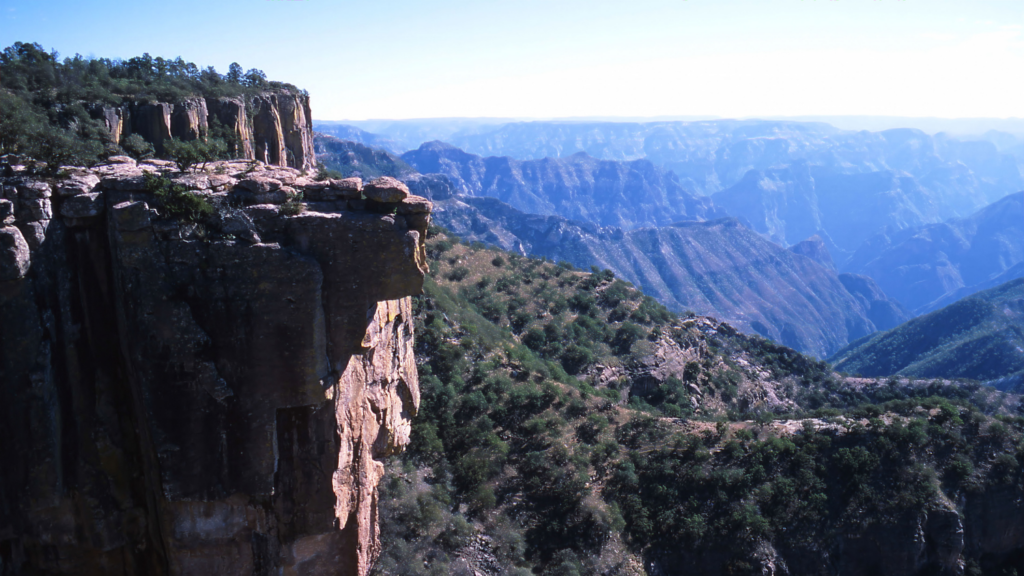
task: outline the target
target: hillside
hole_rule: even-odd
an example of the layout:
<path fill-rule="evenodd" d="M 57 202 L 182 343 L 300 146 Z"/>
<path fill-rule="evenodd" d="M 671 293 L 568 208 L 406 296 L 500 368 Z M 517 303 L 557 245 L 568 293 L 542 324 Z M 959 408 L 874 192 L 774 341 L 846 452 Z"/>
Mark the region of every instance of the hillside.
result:
<path fill-rule="evenodd" d="M 441 142 L 430 142 L 402 155 L 402 159 L 422 173 L 438 173 L 447 176 L 463 195 L 494 197 L 524 212 L 562 217 L 629 229 L 646 226 L 663 225 L 682 220 L 703 220 L 725 215 L 716 209 L 709 199 L 696 197 L 682 186 L 673 173 L 662 170 L 647 160 L 622 161 L 600 160 L 583 153 L 561 158 L 549 158 L 523 161 L 508 157 L 480 157 Z"/>
<path fill-rule="evenodd" d="M 547 216 L 524 214 L 495 199 L 463 198 L 436 202 L 435 219 L 465 237 L 521 252 L 569 262 L 584 267 L 593 265 L 610 269 L 678 313 L 687 310 L 721 318 L 747 333 L 757 333 L 807 353 L 825 358 L 849 343 L 877 330 L 876 319 L 885 327 L 891 327 L 906 318 L 893 311 L 888 317 L 882 310 L 895 310 L 899 307 L 877 289 L 855 297 L 834 272 L 811 259 L 786 250 L 729 219 L 626 231 Z"/>
<path fill-rule="evenodd" d="M 897 375 L 920 377 L 966 378 L 985 381 L 1024 375 L 1024 279 L 1017 279 L 997 287 L 977 293 L 939 310 L 914 319 L 891 330 L 873 335 L 838 352 L 833 359 L 838 370 L 870 376 Z M 1003 384 L 1009 386 L 1012 381 L 1008 380 Z"/>
<path fill-rule="evenodd" d="M 951 574 L 961 562 L 979 574 L 1019 567 L 1020 537 L 1003 540 L 997 549 L 988 533 L 1017 534 L 1022 516 L 1019 504 L 996 513 L 1023 492 L 1019 443 L 1024 420 L 1008 414 L 1020 399 L 974 385 L 935 381 L 841 379 L 826 366 L 761 338 L 742 336 L 726 325 L 704 317 L 676 318 L 608 272 L 583 273 L 568 266 L 466 243 L 435 228 L 426 244 L 432 273 L 414 307 L 423 400 L 408 452 L 390 462 L 381 498 L 382 555 L 376 574 L 576 575 L 666 573 L 796 574 L 825 573 L 912 575 L 922 563 Z M 949 504 L 960 494 L 968 495 L 961 509 Z"/>
<path fill-rule="evenodd" d="M 982 289 L 994 286 L 993 282 L 1005 282 L 1020 276 L 1022 269 L 1018 265 L 1024 261 L 1024 191 L 1006 197 L 964 218 L 875 235 L 864 243 L 843 267 L 843 271 L 866 275 L 875 279 L 885 292 L 917 313 L 929 312 Z"/>

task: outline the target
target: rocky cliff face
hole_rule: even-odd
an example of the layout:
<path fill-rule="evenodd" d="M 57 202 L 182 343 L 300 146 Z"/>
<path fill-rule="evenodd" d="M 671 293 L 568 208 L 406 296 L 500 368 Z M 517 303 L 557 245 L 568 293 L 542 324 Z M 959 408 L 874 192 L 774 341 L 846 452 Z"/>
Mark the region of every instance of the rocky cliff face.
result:
<path fill-rule="evenodd" d="M 236 157 L 244 159 L 257 159 L 267 164 L 310 170 L 316 166 L 313 147 L 312 119 L 308 96 L 284 91 L 242 98 L 189 98 L 176 103 L 131 103 L 116 107 L 97 106 L 92 108 L 91 114 L 105 123 L 113 141 L 120 142 L 124 136 L 135 133 L 154 145 L 157 154 L 163 154 L 163 142 L 173 137 L 188 141 L 206 136 L 215 120 L 233 134 Z"/>
<path fill-rule="evenodd" d="M 393 180 L 363 187 L 358 179 L 315 183 L 292 169 L 238 162 L 215 164 L 209 173 L 177 174 L 161 161 L 136 165 L 128 158 L 48 183 L 16 175 L 4 179 L 0 204 L 0 430 L 0 572 L 4 574 L 365 574 L 378 553 L 377 484 L 384 468 L 378 460 L 405 447 L 420 398 L 414 358 L 410 295 L 420 293 L 426 267 L 423 246 L 431 206 Z M 169 177 L 192 199 L 203 198 L 215 211 L 201 218 L 176 218 L 166 193 L 157 198 L 144 172 Z M 293 199 L 301 191 L 308 201 L 302 213 Z"/>

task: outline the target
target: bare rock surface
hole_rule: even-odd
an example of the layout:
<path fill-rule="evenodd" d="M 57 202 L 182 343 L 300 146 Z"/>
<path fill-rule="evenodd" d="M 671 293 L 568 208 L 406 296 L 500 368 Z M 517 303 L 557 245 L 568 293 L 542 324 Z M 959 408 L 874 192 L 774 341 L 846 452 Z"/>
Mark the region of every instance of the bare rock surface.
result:
<path fill-rule="evenodd" d="M 284 210 L 307 195 L 337 187 L 303 177 L 299 170 L 248 161 L 211 163 L 206 169 L 180 175 L 166 164 L 117 160 L 49 182 L 19 174 L 2 180 L 0 247 L 0 430 L 0 567 L 13 573 L 79 574 L 232 575 L 271 574 L 364 575 L 378 556 L 377 486 L 384 469 L 379 460 L 406 447 L 419 402 L 410 296 L 420 293 L 427 267 L 423 245 L 430 212 L 406 215 L 325 201 L 301 210 Z M 176 215 L 147 189 L 146 172 L 167 177 L 213 208 L 213 215 L 194 222 Z M 341 190 L 360 190 L 360 180 L 346 182 Z M 191 123 L 188 108 L 178 119 Z"/>
<path fill-rule="evenodd" d="M 404 183 L 392 177 L 384 176 L 367 183 L 363 188 L 363 193 L 367 199 L 383 203 L 394 203 L 404 201 L 409 195 L 409 189 Z"/>

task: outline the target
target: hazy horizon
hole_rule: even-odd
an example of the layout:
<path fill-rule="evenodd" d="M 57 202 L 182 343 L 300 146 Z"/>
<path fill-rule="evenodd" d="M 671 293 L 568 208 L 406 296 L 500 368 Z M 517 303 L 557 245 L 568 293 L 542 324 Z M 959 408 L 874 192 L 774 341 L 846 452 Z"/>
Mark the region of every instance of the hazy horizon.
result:
<path fill-rule="evenodd" d="M 726 120 L 749 121 L 780 121 L 825 123 L 841 130 L 854 130 L 880 131 L 898 128 L 908 128 L 917 129 L 932 135 L 944 132 L 954 136 L 980 136 L 990 131 L 1004 132 L 1024 138 L 1024 117 L 1008 118 L 952 118 L 854 115 L 840 116 L 766 116 L 744 117 L 696 116 L 653 116 L 546 117 L 537 118 L 521 117 L 506 118 L 498 117 L 391 118 L 349 119 L 337 119 L 314 118 L 315 123 L 348 125 L 373 132 L 369 127 L 392 123 L 432 123 L 461 122 L 474 125 L 493 125 L 518 122 L 613 123 L 693 122 Z"/>

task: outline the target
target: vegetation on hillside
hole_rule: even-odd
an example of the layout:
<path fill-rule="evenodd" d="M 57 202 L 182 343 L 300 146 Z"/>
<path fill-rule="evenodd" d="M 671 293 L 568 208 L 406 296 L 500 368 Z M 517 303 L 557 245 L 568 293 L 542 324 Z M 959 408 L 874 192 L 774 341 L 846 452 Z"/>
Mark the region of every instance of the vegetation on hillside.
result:
<path fill-rule="evenodd" d="M 23 155 L 53 166 L 64 164 L 89 165 L 103 157 L 123 152 L 118 143 L 112 142 L 102 122 L 93 117 L 89 108 L 99 105 L 118 105 L 125 102 L 176 102 L 188 97 L 244 97 L 268 90 L 300 91 L 292 85 L 268 80 L 262 71 L 254 68 L 244 72 L 238 63 L 232 63 L 226 74 L 220 74 L 212 67 L 202 68 L 179 57 L 172 60 L 146 54 L 128 59 L 85 58 L 80 55 L 61 59 L 55 51 L 48 52 L 38 44 L 17 42 L 0 52 L 0 155 L 11 153 Z M 132 141 L 125 149 L 132 153 L 140 144 Z M 215 133 L 212 138 L 223 138 L 223 134 Z"/>
<path fill-rule="evenodd" d="M 869 376 L 898 375 L 917 377 L 958 377 L 986 381 L 1024 373 L 1024 279 L 1018 279 L 976 294 L 929 314 L 915 318 L 889 331 L 875 334 L 853 343 L 835 355 L 837 369 Z"/>
<path fill-rule="evenodd" d="M 567 265 L 470 245 L 435 228 L 427 246 L 432 268 L 422 296 L 415 299 L 417 349 L 423 403 L 414 423 L 412 446 L 390 462 L 381 497 L 382 554 L 376 574 L 403 574 L 640 574 L 651 561 L 683 571 L 697 567 L 710 573 L 759 574 L 765 549 L 786 557 L 838 552 L 818 546 L 871 524 L 940 505 L 967 491 L 998 485 L 1021 490 L 1024 455 L 1020 442 L 1024 419 L 1007 409 L 1015 400 L 972 385 L 888 381 L 857 387 L 831 372 L 829 366 L 765 340 L 734 333 L 728 326 L 698 317 L 679 318 L 607 271 L 582 272 Z M 682 372 L 651 386 L 643 367 L 664 350 L 691 355 Z M 757 395 L 777 395 L 779 402 L 755 402 Z M 607 369 L 621 377 L 601 380 Z"/>

